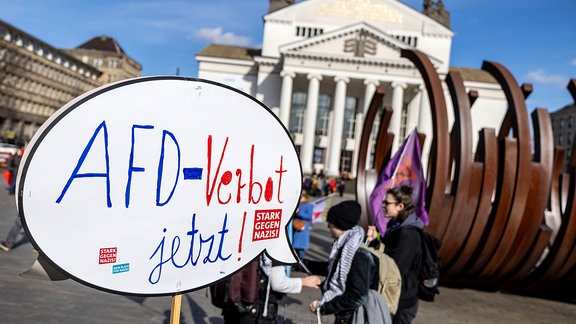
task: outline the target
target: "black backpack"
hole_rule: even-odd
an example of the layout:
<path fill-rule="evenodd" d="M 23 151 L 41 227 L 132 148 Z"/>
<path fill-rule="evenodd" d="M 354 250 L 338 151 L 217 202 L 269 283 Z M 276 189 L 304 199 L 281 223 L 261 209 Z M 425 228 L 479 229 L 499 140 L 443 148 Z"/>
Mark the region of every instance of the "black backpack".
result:
<path fill-rule="evenodd" d="M 421 235 L 422 249 L 422 263 L 420 271 L 418 289 L 419 299 L 430 302 L 434 301 L 435 297 L 439 292 L 438 286 L 439 282 L 441 264 L 437 252 L 441 245 L 441 241 L 432 235 L 423 231 L 423 230 L 417 227 L 407 226 L 407 228 L 411 228 L 419 231 Z"/>

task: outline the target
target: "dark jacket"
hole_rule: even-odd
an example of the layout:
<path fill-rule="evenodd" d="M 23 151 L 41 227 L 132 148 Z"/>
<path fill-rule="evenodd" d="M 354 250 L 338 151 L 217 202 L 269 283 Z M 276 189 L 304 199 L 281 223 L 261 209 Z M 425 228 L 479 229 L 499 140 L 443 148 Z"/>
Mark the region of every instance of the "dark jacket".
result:
<path fill-rule="evenodd" d="M 321 314 L 348 314 L 350 315 L 359 307 L 367 302 L 369 289 L 377 289 L 378 281 L 377 265 L 372 255 L 364 249 L 359 248 L 355 254 L 346 280 L 346 288 L 344 293 L 323 304 L 320 309 Z M 311 261 L 307 261 L 308 267 L 312 273 L 324 276 L 328 275 L 327 262 Z M 327 278 L 324 280 L 329 280 L 332 278 Z"/>
<path fill-rule="evenodd" d="M 382 240 L 385 245 L 385 252 L 394 259 L 398 267 L 402 277 L 402 288 L 399 303 L 399 309 L 405 309 L 410 307 L 418 302 L 418 277 L 422 260 L 421 237 L 420 232 L 414 227 L 423 228 L 422 222 L 417 218 L 415 214 L 411 214 L 401 223 L 394 221 L 389 222 L 386 233 Z"/>
<path fill-rule="evenodd" d="M 6 168 L 14 173 L 13 176 L 15 181 L 16 174 L 18 170 L 20 162 L 22 157 L 21 158 L 20 152 L 18 152 L 12 156 L 8 162 Z"/>

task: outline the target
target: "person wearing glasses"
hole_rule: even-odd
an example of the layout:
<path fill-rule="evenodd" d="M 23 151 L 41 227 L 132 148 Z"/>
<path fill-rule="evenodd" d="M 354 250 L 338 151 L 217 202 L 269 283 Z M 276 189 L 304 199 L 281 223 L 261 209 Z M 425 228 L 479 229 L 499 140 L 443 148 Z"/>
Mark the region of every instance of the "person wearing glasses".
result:
<path fill-rule="evenodd" d="M 419 304 L 418 293 L 418 277 L 422 260 L 421 236 L 419 231 L 414 229 L 423 229 L 424 225 L 420 218 L 415 215 L 415 204 L 412 197 L 413 191 L 413 187 L 402 185 L 388 190 L 382 204 L 384 216 L 390 218 L 385 234 L 381 239 L 381 243 L 385 244 L 385 253 L 394 259 L 400 271 L 402 278 L 402 285 L 398 309 L 392 318 L 393 324 L 398 324 L 411 323 L 416 316 Z M 373 226 L 369 226 L 367 232 L 367 238 L 371 241 L 370 245 L 378 245 L 380 242 L 376 240 L 377 234 L 377 229 Z"/>

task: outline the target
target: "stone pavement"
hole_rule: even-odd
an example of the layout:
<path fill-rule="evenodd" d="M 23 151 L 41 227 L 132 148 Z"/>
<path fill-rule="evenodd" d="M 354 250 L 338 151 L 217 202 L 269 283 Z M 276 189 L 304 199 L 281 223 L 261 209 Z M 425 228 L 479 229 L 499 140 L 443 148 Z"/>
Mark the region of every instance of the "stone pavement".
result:
<path fill-rule="evenodd" d="M 119 295 L 105 292 L 83 285 L 73 280 L 57 281 L 53 282 L 22 278 L 17 274 L 29 268 L 33 263 L 37 254 L 24 236 L 19 245 L 10 254 L 0 250 L 0 323 L 17 323 L 21 324 L 36 323 L 170 323 L 171 297 L 140 297 Z M 576 305 L 500 293 L 490 293 L 441 287 L 441 293 L 434 303 L 422 303 L 415 324 L 486 323 L 576 323 Z M 223 323 L 218 309 L 211 305 L 207 288 L 182 294 L 181 323 Z M 307 307 L 310 301 L 319 297 L 319 290 L 305 288 L 301 294 L 286 296 L 280 310 L 281 318 L 279 323 L 317 323 L 315 316 L 309 312 Z M 331 239 L 324 223 L 315 223 L 311 235 L 312 245 L 308 253 L 309 259 L 327 259 Z M 2 189 L 0 193 L 0 239 L 4 238 L 17 216 L 14 198 Z M 325 316 L 322 323 L 332 323 L 333 317 Z M 354 196 L 346 194 L 344 198 L 349 199 Z M 302 275 L 295 272 L 294 276 Z"/>

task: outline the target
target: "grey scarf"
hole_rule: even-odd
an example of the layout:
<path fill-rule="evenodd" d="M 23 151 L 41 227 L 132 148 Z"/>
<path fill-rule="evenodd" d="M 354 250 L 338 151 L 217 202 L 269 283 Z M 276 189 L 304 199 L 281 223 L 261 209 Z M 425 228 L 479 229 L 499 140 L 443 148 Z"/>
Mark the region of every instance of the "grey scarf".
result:
<path fill-rule="evenodd" d="M 337 296 L 342 295 L 346 288 L 346 281 L 351 265 L 354 256 L 364 237 L 365 233 L 362 227 L 356 224 L 356 226 L 346 231 L 333 243 L 329 258 L 328 271 L 328 277 L 330 280 L 325 280 L 323 288 L 324 292 L 318 304 L 318 307 L 331 300 Z"/>

